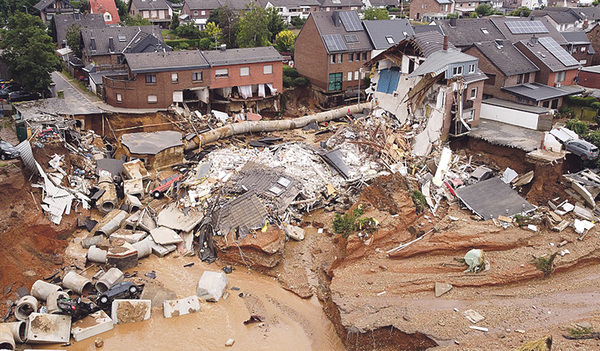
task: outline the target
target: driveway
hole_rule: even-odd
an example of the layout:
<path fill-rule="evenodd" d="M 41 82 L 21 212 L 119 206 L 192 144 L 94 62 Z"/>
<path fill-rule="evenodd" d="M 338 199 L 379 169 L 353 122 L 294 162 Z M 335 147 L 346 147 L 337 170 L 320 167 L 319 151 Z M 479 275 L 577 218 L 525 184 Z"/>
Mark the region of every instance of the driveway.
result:
<path fill-rule="evenodd" d="M 56 85 L 56 91 L 63 91 L 65 100 L 69 105 L 73 113 L 77 115 L 98 114 L 104 112 L 95 104 L 101 103 L 101 100 L 93 96 L 87 95 L 74 87 L 68 80 L 66 76 L 59 72 L 53 72 L 52 77 L 53 81 Z M 77 84 L 75 81 L 73 84 Z"/>

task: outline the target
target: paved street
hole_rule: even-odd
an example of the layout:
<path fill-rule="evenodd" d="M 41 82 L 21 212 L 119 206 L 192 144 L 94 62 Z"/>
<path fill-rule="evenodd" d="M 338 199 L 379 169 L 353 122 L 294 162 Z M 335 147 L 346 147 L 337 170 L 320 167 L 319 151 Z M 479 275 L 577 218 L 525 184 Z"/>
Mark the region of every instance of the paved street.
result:
<path fill-rule="evenodd" d="M 68 103 L 74 114 L 88 114 L 101 113 L 104 112 L 93 103 L 91 101 L 95 97 L 88 97 L 70 84 L 62 73 L 56 72 L 52 72 L 52 78 L 56 86 L 56 91 L 64 91 L 64 98 Z M 95 104 L 101 101 L 96 99 Z"/>

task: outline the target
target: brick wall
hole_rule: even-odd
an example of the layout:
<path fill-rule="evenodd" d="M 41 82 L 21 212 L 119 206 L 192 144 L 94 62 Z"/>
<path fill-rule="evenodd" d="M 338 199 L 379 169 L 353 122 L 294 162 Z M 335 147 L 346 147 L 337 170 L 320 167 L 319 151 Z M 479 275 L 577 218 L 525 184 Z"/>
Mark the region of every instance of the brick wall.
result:
<path fill-rule="evenodd" d="M 151 73 L 156 76 L 156 83 L 146 83 L 146 74 L 130 75 L 130 80 L 121 80 L 104 77 L 103 82 L 106 102 L 112 106 L 127 108 L 150 109 L 158 108 L 162 109 L 170 106 L 173 102 L 173 92 L 198 87 L 210 86 L 210 69 L 204 69 L 202 70 L 193 70 L 162 72 Z M 198 82 L 192 82 L 192 73 L 202 71 L 202 81 Z M 156 96 L 156 102 L 148 102 L 148 95 Z M 177 82 L 172 82 L 172 73 L 178 73 Z M 117 94 L 120 94 L 121 101 L 118 101 Z"/>
<path fill-rule="evenodd" d="M 600 25 L 596 24 L 587 34 L 588 39 L 591 43 L 593 48 L 594 48 L 595 52 L 591 59 L 592 63 L 592 65 L 596 65 L 600 64 Z"/>
<path fill-rule="evenodd" d="M 274 62 L 266 62 L 213 67 L 211 74 L 211 83 L 210 88 L 213 89 L 229 87 L 251 85 L 271 83 L 278 92 L 281 92 L 283 88 L 282 77 L 282 71 L 283 65 L 281 61 L 276 61 Z M 218 69 L 223 69 L 228 68 L 228 76 L 216 78 L 215 74 Z M 249 67 L 249 76 L 243 76 L 240 75 L 242 67 Z M 268 74 L 264 74 L 264 67 L 269 65 L 272 65 L 272 73 Z"/>
<path fill-rule="evenodd" d="M 200 9 L 194 10 L 190 9 L 189 5 L 186 1 L 182 9 L 182 14 L 187 14 L 192 18 L 194 19 L 199 18 L 209 18 L 211 11 L 211 10 L 206 9 L 202 10 Z M 194 11 L 196 11 L 199 13 L 196 15 L 194 15 Z M 205 11 L 205 15 L 202 15 L 202 11 Z"/>
<path fill-rule="evenodd" d="M 582 86 L 591 88 L 600 89 L 600 73 L 588 72 L 584 71 L 580 71 L 579 74 L 579 85 L 583 85 Z"/>
<path fill-rule="evenodd" d="M 326 90 L 328 82 L 328 57 L 326 49 L 314 22 L 313 17 L 309 16 L 295 42 L 295 51 L 294 64 L 300 75 L 307 77 L 313 85 Z"/>
<path fill-rule="evenodd" d="M 410 16 L 409 14 L 410 19 L 421 20 L 423 13 L 445 13 L 450 11 L 450 3 L 449 6 L 449 10 L 445 12 L 444 7 L 439 4 L 434 0 L 412 0 L 410 3 Z"/>

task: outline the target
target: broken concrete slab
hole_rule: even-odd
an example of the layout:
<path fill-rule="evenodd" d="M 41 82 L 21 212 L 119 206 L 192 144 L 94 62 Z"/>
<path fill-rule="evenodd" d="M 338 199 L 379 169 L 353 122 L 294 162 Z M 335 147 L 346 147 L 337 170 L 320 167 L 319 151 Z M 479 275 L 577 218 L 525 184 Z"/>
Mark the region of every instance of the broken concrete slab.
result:
<path fill-rule="evenodd" d="M 176 202 L 173 202 L 164 209 L 158 214 L 158 225 L 164 227 L 185 232 L 190 232 L 201 222 L 204 216 L 203 211 L 191 210 L 186 213 L 182 212 L 178 207 Z"/>
<path fill-rule="evenodd" d="M 110 235 L 109 239 L 112 241 L 118 239 L 123 240 L 131 244 L 138 242 L 145 238 L 148 234 L 144 231 L 136 231 L 125 229 L 120 229 Z"/>
<path fill-rule="evenodd" d="M 450 291 L 453 287 L 452 285 L 447 283 L 435 282 L 435 289 L 434 287 L 436 297 L 439 297 Z"/>
<path fill-rule="evenodd" d="M 164 287 L 162 287 L 150 281 L 145 284 L 140 297 L 140 299 L 145 300 L 150 300 L 151 302 L 152 308 L 163 306 L 164 301 L 177 299 L 177 294 L 173 291 Z"/>
<path fill-rule="evenodd" d="M 197 285 L 196 291 L 199 298 L 206 301 L 217 302 L 222 296 L 225 290 L 228 283 L 228 279 L 225 274 L 226 273 L 221 272 L 205 271 L 199 281 Z"/>
<path fill-rule="evenodd" d="M 151 311 L 151 300 L 118 299 L 117 299 L 112 302 L 111 315 L 113 320 L 113 324 L 120 324 L 134 322 L 139 322 L 150 319 Z"/>
<path fill-rule="evenodd" d="M 199 299 L 197 295 L 193 295 L 188 297 L 176 300 L 167 300 L 163 302 L 163 309 L 164 317 L 167 318 L 175 317 L 195 312 L 199 312 L 201 308 Z"/>
<path fill-rule="evenodd" d="M 143 163 L 140 159 L 135 159 L 137 160 L 130 161 L 123 164 L 123 172 L 128 179 L 140 179 L 145 180 L 149 178 L 149 174 Z"/>
<path fill-rule="evenodd" d="M 448 170 L 449 164 L 451 160 L 452 155 L 452 151 L 448 148 L 444 147 L 441 154 L 437 169 L 435 175 L 432 179 L 433 184 L 438 187 L 442 186 L 443 180 L 443 176 Z"/>
<path fill-rule="evenodd" d="M 572 181 L 571 184 L 572 189 L 576 191 L 578 194 L 582 196 L 586 203 L 592 207 L 595 207 L 595 203 L 594 196 L 586 189 L 584 185 L 581 184 L 576 181 Z"/>
<path fill-rule="evenodd" d="M 100 310 L 91 314 L 80 320 L 73 323 L 72 330 L 71 330 L 74 340 L 78 342 L 82 340 L 86 339 L 113 329 L 114 325 L 112 320 L 104 311 Z"/>
<path fill-rule="evenodd" d="M 576 204 L 573 209 L 574 214 L 583 219 L 594 222 L 596 219 L 592 211 L 587 209 L 587 208 L 580 206 Z"/>
<path fill-rule="evenodd" d="M 471 309 L 464 311 L 463 313 L 467 319 L 471 322 L 475 324 L 485 319 L 482 315 L 475 311 Z"/>
<path fill-rule="evenodd" d="M 165 227 L 158 227 L 151 230 L 150 233 L 155 243 L 161 245 L 176 244 L 182 242 L 183 240 L 175 231 L 169 228 Z"/>
<path fill-rule="evenodd" d="M 33 313 L 28 316 L 26 331 L 26 343 L 64 343 L 69 342 L 71 330 L 71 317 L 69 316 L 54 314 L 49 314 Z"/>
<path fill-rule="evenodd" d="M 576 233 L 581 234 L 594 227 L 596 225 L 590 221 L 584 220 L 575 219 L 573 222 L 573 226 L 575 230 Z"/>
<path fill-rule="evenodd" d="M 159 257 L 163 257 L 177 249 L 177 247 L 175 244 L 163 245 L 158 244 L 151 240 L 151 236 L 146 239 L 149 240 L 151 245 L 152 253 Z"/>
<path fill-rule="evenodd" d="M 143 210 L 134 213 L 125 220 L 125 224 L 127 228 L 139 228 L 144 230 L 148 232 L 153 229 L 156 228 L 156 224 L 154 220 L 147 212 L 147 210 Z"/>
<path fill-rule="evenodd" d="M 297 241 L 301 241 L 303 240 L 305 235 L 305 231 L 303 228 L 285 223 L 283 223 L 283 229 L 287 236 Z"/>
<path fill-rule="evenodd" d="M 119 243 L 120 245 L 116 244 L 116 240 L 108 250 L 107 255 L 107 263 L 116 267 L 121 270 L 125 270 L 131 268 L 136 267 L 138 262 L 138 253 L 136 249 L 129 243 L 124 241 Z"/>

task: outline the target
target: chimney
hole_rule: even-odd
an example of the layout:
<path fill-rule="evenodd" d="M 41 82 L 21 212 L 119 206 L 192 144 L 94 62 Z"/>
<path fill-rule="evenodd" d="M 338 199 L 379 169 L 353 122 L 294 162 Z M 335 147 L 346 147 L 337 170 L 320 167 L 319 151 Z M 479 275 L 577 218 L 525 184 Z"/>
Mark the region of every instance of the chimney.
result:
<path fill-rule="evenodd" d="M 449 22 L 451 27 L 456 27 L 457 21 L 458 20 L 454 17 L 452 18 L 450 18 L 450 22 Z"/>
<path fill-rule="evenodd" d="M 584 30 L 588 28 L 589 24 L 587 19 L 585 20 L 584 21 L 582 25 L 582 29 L 584 29 Z"/>
<path fill-rule="evenodd" d="M 95 51 L 96 49 L 96 42 L 94 37 L 93 36 L 90 40 L 90 47 L 92 51 Z"/>
<path fill-rule="evenodd" d="M 534 21 L 535 20 L 535 16 L 533 15 L 531 15 L 530 18 L 531 21 Z"/>
<path fill-rule="evenodd" d="M 339 27 L 341 20 L 340 21 L 339 11 L 334 11 L 332 15 L 332 18 L 334 26 Z"/>
<path fill-rule="evenodd" d="M 222 51 L 226 51 L 226 44 L 221 44 L 220 47 L 221 52 Z"/>
<path fill-rule="evenodd" d="M 113 37 L 109 37 L 109 52 L 113 53 L 114 51 L 114 41 Z"/>
<path fill-rule="evenodd" d="M 533 44 L 537 44 L 539 40 L 538 39 L 535 35 L 535 34 L 531 36 L 530 42 Z"/>
<path fill-rule="evenodd" d="M 443 46 L 443 50 L 446 51 L 448 50 L 448 35 L 444 35 Z"/>

